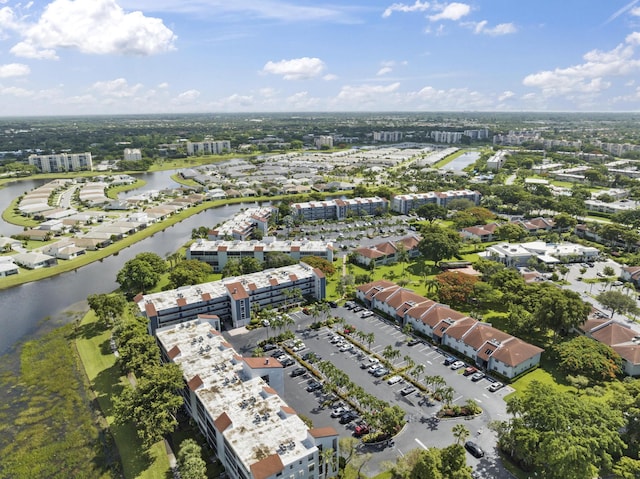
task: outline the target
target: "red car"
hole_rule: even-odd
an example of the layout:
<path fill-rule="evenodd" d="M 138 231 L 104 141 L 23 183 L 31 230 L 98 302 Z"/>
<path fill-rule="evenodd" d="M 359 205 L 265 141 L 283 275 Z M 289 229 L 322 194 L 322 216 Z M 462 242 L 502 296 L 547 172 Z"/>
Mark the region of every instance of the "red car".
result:
<path fill-rule="evenodd" d="M 359 437 L 369 433 L 370 431 L 370 427 L 366 424 L 360 424 L 355 427 L 354 432 L 355 437 Z"/>

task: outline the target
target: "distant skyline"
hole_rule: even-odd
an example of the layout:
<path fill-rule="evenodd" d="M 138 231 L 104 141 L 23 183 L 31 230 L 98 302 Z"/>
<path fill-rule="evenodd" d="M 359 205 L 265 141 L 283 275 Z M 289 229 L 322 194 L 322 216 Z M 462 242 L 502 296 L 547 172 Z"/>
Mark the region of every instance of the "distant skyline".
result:
<path fill-rule="evenodd" d="M 0 0 L 0 116 L 233 112 L 446 111 L 565 111 L 640 112 L 640 0 L 483 0 L 444 2 L 430 1 L 330 0 L 39 0 L 22 2 Z"/>

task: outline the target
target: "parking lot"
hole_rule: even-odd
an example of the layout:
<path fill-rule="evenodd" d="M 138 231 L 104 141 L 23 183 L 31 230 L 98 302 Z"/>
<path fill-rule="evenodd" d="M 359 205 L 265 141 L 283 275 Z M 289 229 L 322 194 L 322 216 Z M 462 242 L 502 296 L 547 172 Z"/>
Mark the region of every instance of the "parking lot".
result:
<path fill-rule="evenodd" d="M 467 399 L 474 399 L 484 411 L 478 418 L 438 420 L 435 416 L 442 403 L 429 401 L 417 391 L 402 394 L 408 383 L 402 379 L 389 385 L 384 377 L 376 377 L 360 367 L 366 354 L 358 348 L 340 351 L 340 347 L 330 341 L 338 329 L 323 328 L 315 331 L 309 329 L 312 318 L 301 313 L 292 313 L 296 322 L 295 331 L 296 337 L 304 344 L 304 348 L 296 353 L 301 357 L 306 353 L 312 352 L 323 360 L 328 360 L 347 374 L 352 381 L 359 385 L 367 392 L 391 404 L 398 404 L 406 413 L 407 426 L 394 439 L 393 443 L 376 446 L 363 446 L 362 450 L 373 454 L 368 466 L 368 474 L 372 475 L 382 470 L 384 461 L 392 461 L 416 448 L 444 447 L 455 442 L 451 429 L 456 424 L 463 423 L 470 431 L 470 437 L 485 451 L 485 456 L 479 459 L 467 453 L 467 462 L 478 473 L 478 477 L 493 478 L 510 477 L 499 462 L 495 450 L 495 437 L 488 427 L 489 421 L 506 419 L 506 409 L 503 397 L 512 390 L 506 386 L 493 393 L 489 389 L 493 380 L 484 377 L 476 381 L 471 381 L 471 375 L 463 375 L 464 368 L 454 370 L 444 363 L 447 354 L 424 342 L 409 346 L 407 337 L 398 327 L 383 320 L 374 314 L 362 319 L 362 311 L 356 313 L 341 306 L 332 310 L 333 314 L 344 319 L 358 330 L 374 334 L 375 338 L 370 350 L 380 355 L 386 346 L 391 345 L 401 353 L 393 364 L 393 368 L 401 368 L 405 362 L 404 356 L 409 356 L 415 364 L 423 364 L 425 368 L 423 376 L 440 375 L 455 392 L 452 404 L 463 405 Z M 311 419 L 315 427 L 332 426 L 343 436 L 354 435 L 358 420 L 341 425 L 339 416 L 331 417 L 332 410 L 341 404 L 330 405 L 326 403 L 327 394 L 320 390 L 306 391 L 312 376 L 305 374 L 292 377 L 290 373 L 298 367 L 297 363 L 285 368 L 285 391 L 284 400 L 300 414 Z M 266 339 L 263 327 L 240 335 L 229 335 L 229 340 L 243 355 L 249 355 L 259 340 Z"/>

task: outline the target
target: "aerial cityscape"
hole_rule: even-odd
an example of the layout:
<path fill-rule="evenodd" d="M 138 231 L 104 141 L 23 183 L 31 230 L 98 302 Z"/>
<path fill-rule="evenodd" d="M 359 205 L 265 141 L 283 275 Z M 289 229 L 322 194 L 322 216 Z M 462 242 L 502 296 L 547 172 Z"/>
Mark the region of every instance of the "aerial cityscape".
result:
<path fill-rule="evenodd" d="M 56 0 L 21 3 L 0 1 L 0 99 L 0 330 L 0 479 L 34 478 L 429 479 L 640 478 L 640 143 L 637 47 L 640 43 L 640 2 L 450 2 L 315 2 Z"/>

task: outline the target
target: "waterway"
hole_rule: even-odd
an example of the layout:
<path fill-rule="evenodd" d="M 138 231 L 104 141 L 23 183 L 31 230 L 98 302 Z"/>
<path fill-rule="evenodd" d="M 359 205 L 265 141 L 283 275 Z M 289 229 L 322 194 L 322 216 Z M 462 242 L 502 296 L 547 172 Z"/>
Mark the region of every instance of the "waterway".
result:
<path fill-rule="evenodd" d="M 115 279 L 118 272 L 127 260 L 132 259 L 136 254 L 149 251 L 154 252 L 163 257 L 168 253 L 174 252 L 190 238 L 192 229 L 202 226 L 212 227 L 236 214 L 240 209 L 248 207 L 248 204 L 237 204 L 204 211 L 166 229 L 121 251 L 115 256 L 111 256 L 71 272 L 39 281 L 18 286 L 0 291 L 0 354 L 5 354 L 18 342 L 29 337 L 35 332 L 46 318 L 58 316 L 70 306 L 83 301 L 91 294 L 111 292 L 118 287 Z M 29 180 L 12 184 L 0 189 L 0 210 L 5 210 L 15 197 L 43 183 L 39 180 Z M 175 172 L 160 172 L 145 175 L 145 189 L 162 189 L 172 186 L 169 176 Z M 23 229 L 0 221 L 0 234 L 9 236 Z"/>
<path fill-rule="evenodd" d="M 472 150 L 464 153 L 443 167 L 444 170 L 462 171 L 466 167 L 472 164 L 480 158 L 481 154 L 479 151 Z"/>

